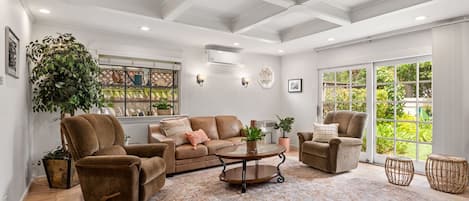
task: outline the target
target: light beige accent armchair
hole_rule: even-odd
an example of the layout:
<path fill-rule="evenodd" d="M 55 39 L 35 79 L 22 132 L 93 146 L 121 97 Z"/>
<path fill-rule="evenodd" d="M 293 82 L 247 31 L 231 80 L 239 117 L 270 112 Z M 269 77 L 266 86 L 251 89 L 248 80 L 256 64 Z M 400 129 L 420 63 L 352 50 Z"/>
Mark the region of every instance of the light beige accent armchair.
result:
<path fill-rule="evenodd" d="M 299 142 L 299 160 L 308 165 L 320 170 L 331 173 L 339 173 L 351 170 L 357 168 L 361 149 L 362 142 L 361 138 L 366 124 L 367 114 L 365 113 L 345 111 L 329 112 L 324 120 L 324 124 L 339 123 L 339 137 L 331 139 L 328 143 L 316 142 L 312 141 L 313 136 L 313 132 L 298 132 Z"/>

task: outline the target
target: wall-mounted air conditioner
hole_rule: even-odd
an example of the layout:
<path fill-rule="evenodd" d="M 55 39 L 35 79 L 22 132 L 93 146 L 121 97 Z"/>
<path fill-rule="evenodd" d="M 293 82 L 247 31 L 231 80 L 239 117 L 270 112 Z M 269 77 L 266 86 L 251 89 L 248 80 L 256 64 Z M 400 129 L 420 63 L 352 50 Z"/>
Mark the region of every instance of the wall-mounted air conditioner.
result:
<path fill-rule="evenodd" d="M 208 45 L 205 47 L 206 51 L 207 63 L 218 64 L 234 66 L 237 66 L 241 64 L 241 61 L 239 53 L 242 50 L 239 48 L 228 47 L 216 45 Z"/>

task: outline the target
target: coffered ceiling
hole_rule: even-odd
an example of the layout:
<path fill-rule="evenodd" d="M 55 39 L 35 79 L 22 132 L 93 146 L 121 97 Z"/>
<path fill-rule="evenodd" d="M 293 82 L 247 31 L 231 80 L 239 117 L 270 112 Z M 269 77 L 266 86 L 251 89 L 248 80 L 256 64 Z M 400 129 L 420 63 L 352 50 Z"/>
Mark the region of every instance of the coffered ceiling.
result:
<path fill-rule="evenodd" d="M 382 32 L 395 30 L 420 24 L 452 17 L 469 14 L 469 3 L 465 0 L 61 0 L 24 0 L 31 12 L 39 21 L 50 22 L 74 23 L 92 26 L 102 25 L 99 28 L 120 29 L 115 25 L 109 25 L 119 23 L 117 20 L 126 18 L 135 22 L 135 26 L 147 24 L 154 30 L 188 31 L 192 30 L 196 36 L 205 32 L 207 36 L 218 36 L 228 43 L 240 42 L 253 52 L 273 53 L 272 51 L 280 48 L 292 52 L 325 45 L 332 43 L 364 37 Z M 55 18 L 42 15 L 35 10 L 44 7 L 59 9 Z M 423 22 L 415 22 L 414 18 L 420 15 L 428 16 L 430 20 Z M 200 37 L 194 39 L 206 44 L 207 39 Z M 361 33 L 346 33 L 347 30 L 359 31 Z M 122 26 L 128 25 L 122 20 Z M 325 41 L 329 38 L 334 38 L 334 40 Z M 303 45 L 306 41 L 311 45 Z M 194 37 L 187 33 L 188 38 Z M 170 29 L 163 28 L 170 25 Z M 164 35 L 160 33 L 152 36 Z M 212 37 L 214 43 L 218 41 Z M 438 10 L 445 8 L 450 10 Z M 88 19 L 93 16 L 93 20 Z"/>

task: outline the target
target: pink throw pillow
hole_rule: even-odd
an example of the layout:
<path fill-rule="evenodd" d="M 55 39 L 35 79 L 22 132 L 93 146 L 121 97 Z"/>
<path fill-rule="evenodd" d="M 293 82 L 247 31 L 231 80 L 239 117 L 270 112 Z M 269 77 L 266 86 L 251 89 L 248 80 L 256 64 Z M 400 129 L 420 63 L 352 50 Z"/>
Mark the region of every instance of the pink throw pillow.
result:
<path fill-rule="evenodd" d="M 189 132 L 188 132 L 185 134 L 189 142 L 193 145 L 193 149 L 195 150 L 197 146 L 197 144 L 203 143 L 209 141 L 211 141 L 210 140 L 205 132 L 201 129 L 198 129 L 200 130 Z"/>

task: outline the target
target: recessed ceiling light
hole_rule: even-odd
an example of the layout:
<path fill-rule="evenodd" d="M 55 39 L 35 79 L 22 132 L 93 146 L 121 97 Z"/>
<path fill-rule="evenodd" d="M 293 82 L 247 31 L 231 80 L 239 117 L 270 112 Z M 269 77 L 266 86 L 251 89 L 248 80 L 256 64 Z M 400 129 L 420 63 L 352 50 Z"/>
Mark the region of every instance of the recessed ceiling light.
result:
<path fill-rule="evenodd" d="M 278 53 L 284 53 L 284 50 L 280 49 L 279 48 Z"/>
<path fill-rule="evenodd" d="M 336 39 L 334 38 L 328 38 L 328 41 L 334 41 Z"/>
<path fill-rule="evenodd" d="M 241 44 L 237 42 L 236 42 L 232 44 L 235 46 L 239 46 Z"/>
<path fill-rule="evenodd" d="M 38 11 L 44 14 L 50 14 L 51 13 L 50 10 L 46 9 L 41 9 Z"/>
<path fill-rule="evenodd" d="M 142 26 L 139 28 L 143 31 L 149 31 L 150 29 L 150 28 L 146 26 Z"/>
<path fill-rule="evenodd" d="M 428 17 L 425 16 L 419 16 L 414 19 L 418 21 L 424 20 Z"/>

